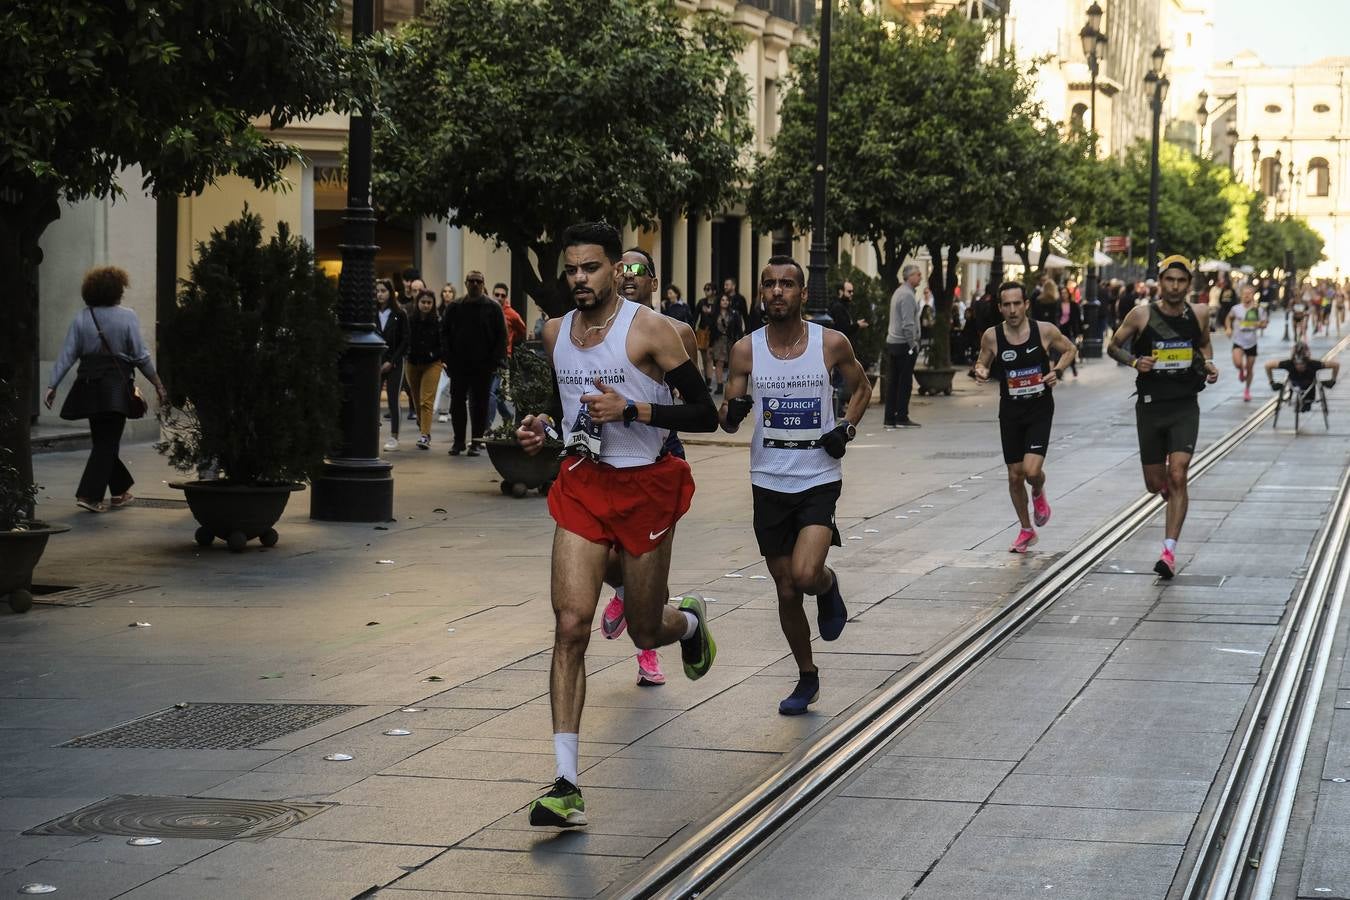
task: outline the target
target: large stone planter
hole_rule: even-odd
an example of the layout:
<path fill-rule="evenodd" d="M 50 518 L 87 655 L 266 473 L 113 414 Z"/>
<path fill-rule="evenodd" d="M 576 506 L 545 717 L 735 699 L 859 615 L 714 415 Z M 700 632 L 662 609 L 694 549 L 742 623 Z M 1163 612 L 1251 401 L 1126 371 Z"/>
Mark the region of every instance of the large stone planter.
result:
<path fill-rule="evenodd" d="M 170 483 L 170 487 L 183 491 L 190 510 L 200 526 L 195 533 L 195 539 L 200 546 L 209 547 L 217 537 L 224 540 L 231 551 L 242 552 L 248 541 L 257 538 L 264 547 L 272 547 L 278 542 L 278 535 L 273 526 L 281 517 L 292 493 L 305 489 L 302 484 L 258 485 L 237 484 L 226 480 Z"/>
<path fill-rule="evenodd" d="M 502 477 L 501 493 L 523 498 L 529 490 L 536 489 L 542 495 L 546 494 L 558 472 L 561 461 L 558 456 L 560 445 L 549 442 L 535 455 L 526 454 L 514 438 L 488 439 L 486 444 L 491 462 Z"/>
<path fill-rule="evenodd" d="M 924 367 L 915 369 L 913 374 L 918 386 L 918 393 L 923 396 L 935 396 L 940 393 L 947 396 L 951 395 L 953 391 L 953 376 L 957 370 L 953 367 L 939 368 L 928 368 Z"/>
<path fill-rule="evenodd" d="M 68 525 L 31 522 L 25 530 L 0 531 L 0 599 L 6 600 L 14 613 L 25 613 L 31 608 L 33 601 L 31 590 L 33 572 L 44 551 L 50 536 L 68 531 Z"/>

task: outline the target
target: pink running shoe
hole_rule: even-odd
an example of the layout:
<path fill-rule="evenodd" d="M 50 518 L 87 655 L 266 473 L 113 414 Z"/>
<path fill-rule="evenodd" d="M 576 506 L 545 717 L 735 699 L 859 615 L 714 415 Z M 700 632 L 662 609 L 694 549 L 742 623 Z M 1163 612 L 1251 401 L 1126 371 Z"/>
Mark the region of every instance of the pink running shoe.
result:
<path fill-rule="evenodd" d="M 1172 579 L 1176 573 L 1176 565 L 1174 553 L 1164 547 L 1158 561 L 1154 567 L 1154 571 L 1162 578 L 1166 580 Z"/>
<path fill-rule="evenodd" d="M 1038 527 L 1044 526 L 1050 521 L 1051 515 L 1051 509 L 1044 492 L 1038 495 L 1033 494 L 1032 499 L 1034 524 Z"/>
<path fill-rule="evenodd" d="M 1252 400 L 1252 387 L 1250 383 L 1242 389 L 1242 400 Z"/>
<path fill-rule="evenodd" d="M 1028 548 L 1036 544 L 1038 540 L 1036 532 L 1031 529 L 1022 529 L 1009 549 L 1009 552 L 1023 554 L 1027 552 Z"/>
<path fill-rule="evenodd" d="M 655 649 L 641 651 L 637 653 L 638 669 L 637 686 L 659 686 L 665 684 L 666 678 L 660 668 L 659 655 Z"/>
<path fill-rule="evenodd" d="M 606 606 L 602 615 L 601 628 L 602 635 L 607 639 L 611 640 L 620 636 L 626 628 L 626 621 L 623 599 L 616 594 Z"/>

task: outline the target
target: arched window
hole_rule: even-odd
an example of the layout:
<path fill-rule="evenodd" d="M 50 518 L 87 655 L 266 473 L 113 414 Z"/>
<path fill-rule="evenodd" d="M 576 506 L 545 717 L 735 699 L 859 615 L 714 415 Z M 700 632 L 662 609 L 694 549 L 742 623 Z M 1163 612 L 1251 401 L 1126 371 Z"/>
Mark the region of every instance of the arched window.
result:
<path fill-rule="evenodd" d="M 1318 157 L 1311 159 L 1308 165 L 1306 182 L 1308 189 L 1308 195 L 1314 197 L 1329 197 L 1330 179 L 1330 168 L 1327 159 Z"/>
<path fill-rule="evenodd" d="M 1088 111 L 1087 105 L 1082 103 L 1076 103 L 1072 109 L 1070 119 L 1070 129 L 1071 133 L 1082 133 L 1086 131 L 1086 115 Z"/>
<path fill-rule="evenodd" d="M 1262 160 L 1260 168 L 1260 191 L 1267 196 L 1275 196 L 1279 189 L 1280 175 L 1280 161 L 1272 157 L 1268 157 Z"/>

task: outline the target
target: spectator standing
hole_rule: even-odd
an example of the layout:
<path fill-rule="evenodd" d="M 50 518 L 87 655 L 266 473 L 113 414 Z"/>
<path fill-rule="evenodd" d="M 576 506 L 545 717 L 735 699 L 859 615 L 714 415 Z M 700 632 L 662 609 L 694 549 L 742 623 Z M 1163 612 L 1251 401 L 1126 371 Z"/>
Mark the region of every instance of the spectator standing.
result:
<path fill-rule="evenodd" d="M 710 353 L 716 373 L 716 394 L 722 395 L 732 346 L 744 335 L 744 321 L 731 295 L 725 293 L 719 298 L 717 315 L 713 319 L 710 337 Z"/>
<path fill-rule="evenodd" d="M 450 380 L 443 368 L 439 372 L 435 396 L 435 411 L 438 423 L 446 423 L 449 419 L 448 415 L 450 398 Z M 437 308 L 437 317 L 439 321 L 443 321 L 447 308 L 456 301 L 456 291 L 454 285 L 448 282 L 443 285 L 440 294 L 440 301 Z"/>
<path fill-rule="evenodd" d="M 699 360 L 706 383 L 711 391 L 713 367 L 709 349 L 712 328 L 718 313 L 718 307 L 714 284 L 709 282 L 704 285 L 702 298 L 694 311 L 693 326 L 695 330 L 696 346 L 699 352 Z"/>
<path fill-rule="evenodd" d="M 480 455 L 489 412 L 489 394 L 494 373 L 505 360 L 507 351 L 507 331 L 503 311 L 484 291 L 484 279 L 481 272 L 471 271 L 466 279 L 466 296 L 448 308 L 442 324 L 441 340 L 443 364 L 451 379 L 451 419 L 454 440 L 448 455 L 457 456 L 466 452 L 470 456 Z M 471 428 L 470 441 L 466 442 L 466 426 Z"/>
<path fill-rule="evenodd" d="M 744 323 L 748 319 L 749 309 L 747 299 L 737 290 L 737 283 L 734 278 L 728 277 L 723 281 L 722 293 L 730 299 L 732 307 L 738 312 L 741 322 Z"/>
<path fill-rule="evenodd" d="M 500 307 L 503 314 L 507 335 L 506 356 L 508 360 L 511 355 L 516 341 L 525 341 L 527 329 L 523 318 L 512 308 L 509 296 L 509 288 L 505 283 L 499 282 L 493 286 L 493 298 Z M 515 412 L 501 394 L 502 370 L 498 369 L 494 374 L 490 390 L 488 410 L 488 427 L 492 425 L 496 415 L 501 415 L 504 425 L 514 427 Z"/>
<path fill-rule="evenodd" d="M 416 302 L 422 291 L 427 289 L 424 280 L 417 274 L 415 269 L 407 269 L 404 273 L 414 273 L 404 281 L 404 292 L 399 302 L 400 308 L 408 317 L 415 309 Z M 417 401 L 412 392 L 409 382 L 404 378 L 402 384 L 402 390 L 408 400 L 408 410 L 407 419 L 412 422 L 417 420 Z"/>
<path fill-rule="evenodd" d="M 902 283 L 891 296 L 889 323 L 886 345 L 888 366 L 884 423 L 887 428 L 920 426 L 909 417 L 909 403 L 912 391 L 914 366 L 917 358 L 920 335 L 919 306 L 915 290 L 923 277 L 918 265 L 910 264 L 902 269 Z"/>
<path fill-rule="evenodd" d="M 438 319 L 443 318 L 446 308 L 451 304 L 455 302 L 456 296 L 456 291 L 453 284 L 447 283 L 443 285 L 440 294 L 440 299 L 436 310 Z"/>
<path fill-rule="evenodd" d="M 388 405 L 386 416 L 390 421 L 391 436 L 384 445 L 386 452 L 399 449 L 399 433 L 400 421 L 399 398 L 402 388 L 404 365 L 409 343 L 409 331 L 407 315 L 400 306 L 391 282 L 386 279 L 376 281 L 377 322 L 376 331 L 387 345 L 383 353 L 380 373 Z"/>
<path fill-rule="evenodd" d="M 409 338 L 405 374 L 417 419 L 420 434 L 417 443 L 418 450 L 429 450 L 433 412 L 438 377 L 442 370 L 440 364 L 440 322 L 436 310 L 436 296 L 429 290 L 423 289 L 417 297 L 408 320 Z"/>
<path fill-rule="evenodd" d="M 160 405 L 167 405 L 167 395 L 142 337 L 136 311 L 120 305 L 130 279 L 123 269 L 109 266 L 90 269 L 84 277 L 80 291 L 86 307 L 76 315 L 68 328 L 60 355 L 54 364 L 43 403 L 51 410 L 59 384 L 77 360 L 79 364 L 76 379 L 59 413 L 63 420 L 89 419 L 91 448 L 76 494 L 76 505 L 91 512 L 105 512 L 104 495 L 108 491 L 112 509 L 122 508 L 133 500 L 130 490 L 135 481 L 120 458 L 120 440 L 128 418 L 144 415 L 143 401 L 134 400 L 134 366 L 155 386 Z"/>
<path fill-rule="evenodd" d="M 828 313 L 831 319 L 831 327 L 845 335 L 856 354 L 857 333 L 862 329 L 868 327 L 868 322 L 864 319 L 855 317 L 851 306 L 855 291 L 854 284 L 845 280 L 838 288 L 836 298 L 829 308 Z M 836 369 L 831 375 L 832 384 L 835 389 L 835 414 L 837 419 L 842 418 L 849 401 L 844 374 Z"/>
<path fill-rule="evenodd" d="M 667 316 L 692 326 L 693 313 L 688 304 L 684 299 L 680 290 L 677 286 L 672 284 L 667 286 L 665 293 L 666 301 L 664 312 Z"/>

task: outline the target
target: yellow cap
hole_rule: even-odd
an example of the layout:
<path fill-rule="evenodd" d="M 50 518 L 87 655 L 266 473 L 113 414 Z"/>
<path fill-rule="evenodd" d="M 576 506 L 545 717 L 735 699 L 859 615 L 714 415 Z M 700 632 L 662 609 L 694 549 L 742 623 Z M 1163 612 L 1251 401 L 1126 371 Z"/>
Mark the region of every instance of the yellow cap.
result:
<path fill-rule="evenodd" d="M 1159 273 L 1163 272 L 1171 268 L 1180 268 L 1189 276 L 1193 274 L 1190 260 L 1179 254 L 1174 254 L 1168 256 L 1161 260 L 1159 267 Z"/>

